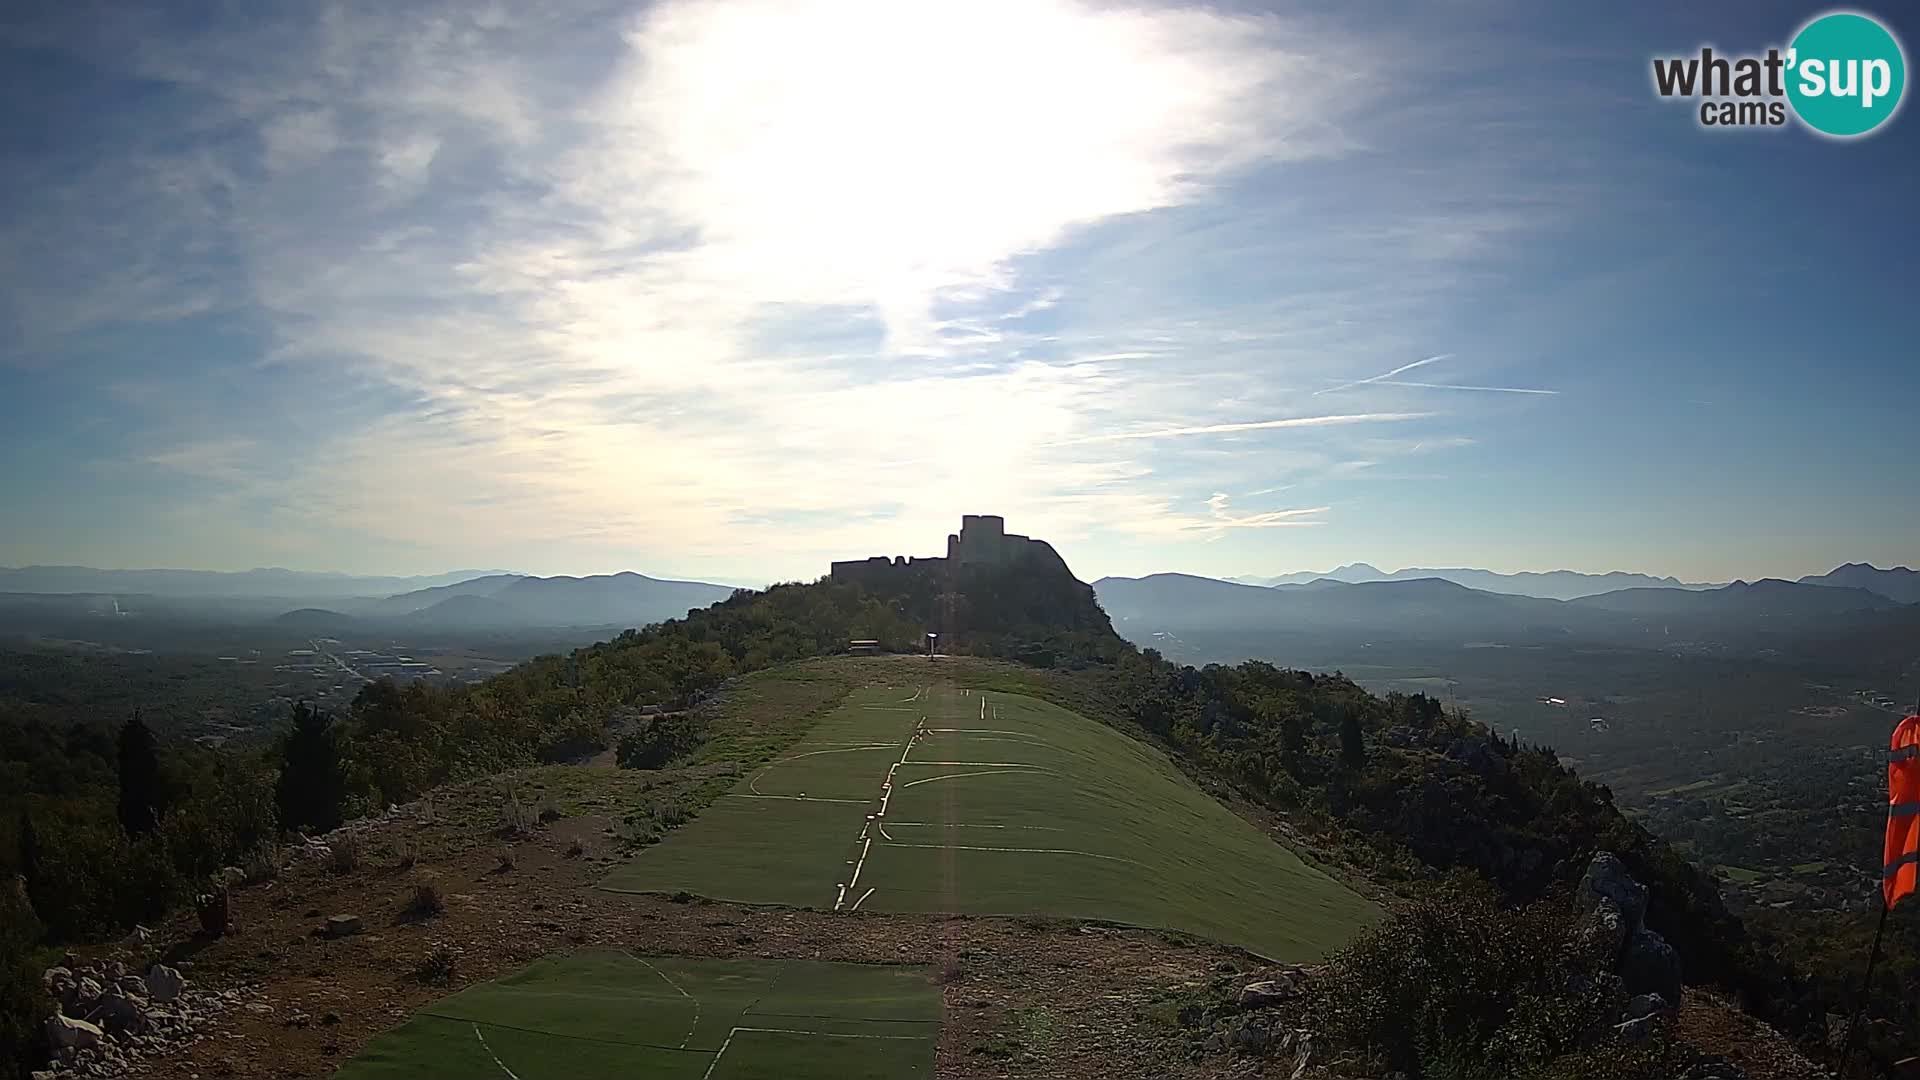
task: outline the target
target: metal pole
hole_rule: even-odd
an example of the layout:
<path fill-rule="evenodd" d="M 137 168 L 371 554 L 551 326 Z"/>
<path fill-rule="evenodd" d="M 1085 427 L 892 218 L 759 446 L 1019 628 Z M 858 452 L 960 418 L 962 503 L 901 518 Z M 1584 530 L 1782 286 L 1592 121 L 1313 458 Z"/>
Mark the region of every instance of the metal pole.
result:
<path fill-rule="evenodd" d="M 1862 986 L 1861 997 L 1848 1028 L 1836 1076 L 1844 1079 L 1859 1025 L 1871 993 L 1871 976 L 1881 948 L 1882 936 L 1890 908 L 1885 904 L 1883 892 L 1883 904 L 1871 947 Z"/>

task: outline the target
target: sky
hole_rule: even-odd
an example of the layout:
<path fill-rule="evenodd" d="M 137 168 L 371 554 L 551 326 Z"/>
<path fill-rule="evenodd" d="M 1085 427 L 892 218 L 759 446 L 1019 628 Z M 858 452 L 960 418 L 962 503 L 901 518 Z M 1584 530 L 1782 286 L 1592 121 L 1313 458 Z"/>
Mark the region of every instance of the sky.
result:
<path fill-rule="evenodd" d="M 1166 6 L 1039 0 L 690 0 L 554 4 L 269 2 L 147 7 L 23 0 L 0 15 L 0 563 L 428 573 L 464 566 L 575 574 L 622 570 L 740 582 L 814 578 L 832 558 L 939 553 L 962 513 L 1002 513 L 1010 530 L 1050 539 L 1078 574 L 1266 575 L 1345 564 L 1644 571 L 1706 581 L 1818 573 L 1844 561 L 1920 562 L 1920 311 L 1912 287 L 1920 124 L 1910 107 L 1867 139 L 1831 141 L 1800 127 L 1714 132 L 1651 90 L 1652 57 L 1783 45 L 1820 6 L 1764 3 L 1589 5 L 1477 2 Z M 1872 13 L 1911 43 L 1920 21 L 1885 4 Z"/>

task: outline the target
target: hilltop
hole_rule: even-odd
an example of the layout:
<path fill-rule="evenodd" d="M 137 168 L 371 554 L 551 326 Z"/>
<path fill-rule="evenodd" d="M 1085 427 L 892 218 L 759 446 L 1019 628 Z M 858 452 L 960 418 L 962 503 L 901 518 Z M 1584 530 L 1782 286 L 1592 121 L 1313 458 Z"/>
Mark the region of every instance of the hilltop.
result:
<path fill-rule="evenodd" d="M 852 560 L 816 581 L 752 591 L 561 656 L 543 656 L 470 688 L 371 683 L 340 718 L 296 711 L 295 734 L 266 760 L 214 759 L 180 773 L 176 809 L 152 838 L 119 833 L 110 789 L 65 788 L 63 816 L 36 824 L 41 863 L 25 897 L 58 922 L 56 940 L 113 939 L 235 865 L 228 915 L 179 916 L 128 960 L 194 957 L 193 978 L 217 987 L 258 986 L 264 1008 L 214 1022 L 243 1037 L 243 1072 L 300 1073 L 355 1055 L 358 1075 L 410 1075 L 483 1045 L 494 1059 L 690 1077 L 784 1054 L 792 1076 L 868 1058 L 849 1037 L 899 1022 L 905 1075 L 1000 1073 L 1029 1076 L 1214 1075 L 1273 1056 L 1332 1075 L 1443 1067 L 1503 1071 L 1569 1056 L 1630 1076 L 1635 1053 L 1685 1065 L 1714 1045 L 1699 1023 L 1726 1010 L 1679 984 L 1724 986 L 1774 1020 L 1806 1015 L 1807 995 L 1722 906 L 1712 880 L 1631 821 L 1550 752 L 1503 739 L 1424 694 L 1373 696 L 1348 679 L 1252 663 L 1194 669 L 1129 646 L 1055 551 L 978 516 L 934 559 Z M 690 998 L 731 1027 L 625 1037 L 616 1018 L 540 1005 L 557 994 L 620 1000 L 666 1016 Z M 1617 911 L 1615 949 L 1585 952 L 1593 869 L 1604 850 L 1645 900 Z M 1448 1058 L 1354 1004 L 1386 979 L 1403 1009 L 1459 1030 Z M 822 968 L 807 986 L 782 989 L 778 959 L 913 964 L 906 990 L 872 985 L 869 971 Z M 227 1039 L 169 1051 L 159 1075 L 237 1069 Z M 1410 934 L 1437 966 L 1388 976 L 1377 958 Z M 1453 603 L 1461 586 L 1421 581 L 1340 587 L 1363 597 L 1413 584 L 1417 603 Z M 272 837 L 341 827 L 291 863 Z M 336 911 L 358 917 L 365 933 L 317 937 L 318 919 Z M 723 989 L 759 979 L 780 1009 Z M 1665 997 L 1622 1022 L 1631 995 L 1657 987 Z M 858 639 L 899 655 L 836 658 Z M 1643 1050 L 1604 1033 L 1623 1023 L 1644 1034 Z M 1070 1024 L 1102 1035 L 1066 1041 L 1048 1033 Z M 295 1019 L 331 1011 L 340 1023 L 310 1028 Z M 1105 972 L 1099 993 L 1066 971 Z M 1539 983 L 1540 955 L 1561 974 Z"/>

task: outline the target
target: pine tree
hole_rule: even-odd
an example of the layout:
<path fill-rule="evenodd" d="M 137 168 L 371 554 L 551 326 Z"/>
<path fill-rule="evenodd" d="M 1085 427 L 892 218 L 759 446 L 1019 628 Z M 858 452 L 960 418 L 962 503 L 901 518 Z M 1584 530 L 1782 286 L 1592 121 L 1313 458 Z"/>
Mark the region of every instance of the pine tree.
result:
<path fill-rule="evenodd" d="M 152 831 L 165 810 L 156 739 L 136 711 L 121 730 L 118 743 L 119 784 L 118 815 L 121 825 L 128 835 L 136 837 Z"/>
<path fill-rule="evenodd" d="M 20 815 L 18 834 L 18 861 L 19 873 L 26 883 L 29 893 L 36 886 L 39 877 L 38 870 L 39 844 L 30 809 L 22 808 Z"/>
<path fill-rule="evenodd" d="M 1280 721 L 1280 740 L 1282 761 L 1285 768 L 1290 772 L 1297 772 L 1303 763 L 1307 741 L 1302 718 L 1297 712 L 1289 711 L 1282 714 Z"/>
<path fill-rule="evenodd" d="M 325 832 L 340 825 L 345 792 L 345 781 L 341 750 L 331 715 L 301 702 L 292 707 L 293 728 L 282 742 L 282 769 L 275 791 L 280 820 L 283 827 Z"/>
<path fill-rule="evenodd" d="M 1365 762 L 1365 749 L 1361 725 L 1357 713 L 1350 710 L 1344 712 L 1340 720 L 1339 727 L 1342 761 L 1349 766 L 1359 766 Z"/>

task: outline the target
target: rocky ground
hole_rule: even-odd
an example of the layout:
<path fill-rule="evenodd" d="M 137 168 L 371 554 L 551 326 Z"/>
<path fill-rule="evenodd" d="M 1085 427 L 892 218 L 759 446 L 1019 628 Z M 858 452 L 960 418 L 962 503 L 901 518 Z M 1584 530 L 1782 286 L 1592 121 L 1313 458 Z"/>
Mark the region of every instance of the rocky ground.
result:
<path fill-rule="evenodd" d="M 547 952 L 592 944 L 659 953 L 926 964 L 938 971 L 948 1008 L 937 1051 L 937 1076 L 954 1078 L 1379 1077 L 1380 1071 L 1317 1040 L 1300 992 L 1313 970 L 1269 965 L 1243 952 L 1170 934 L 1042 919 L 937 917 L 764 908 L 694 899 L 603 893 L 592 885 L 624 850 L 618 811 L 632 804 L 634 784 L 660 785 L 661 778 L 590 768 L 556 768 L 454 789 L 299 847 L 276 873 L 238 871 L 226 901 L 226 932 L 210 936 L 191 911 L 142 939 L 76 958 L 47 977 L 67 1016 L 56 1021 L 71 1047 L 51 1077 L 133 1075 L 164 1078 L 325 1076 L 375 1035 L 459 987 L 506 973 Z M 1780 1040 L 1717 999 L 1693 993 L 1661 1019 L 1701 1047 L 1727 1046 L 1727 1070 L 1697 1073 L 1696 1079 L 1804 1080 L 1821 1075 Z"/>

